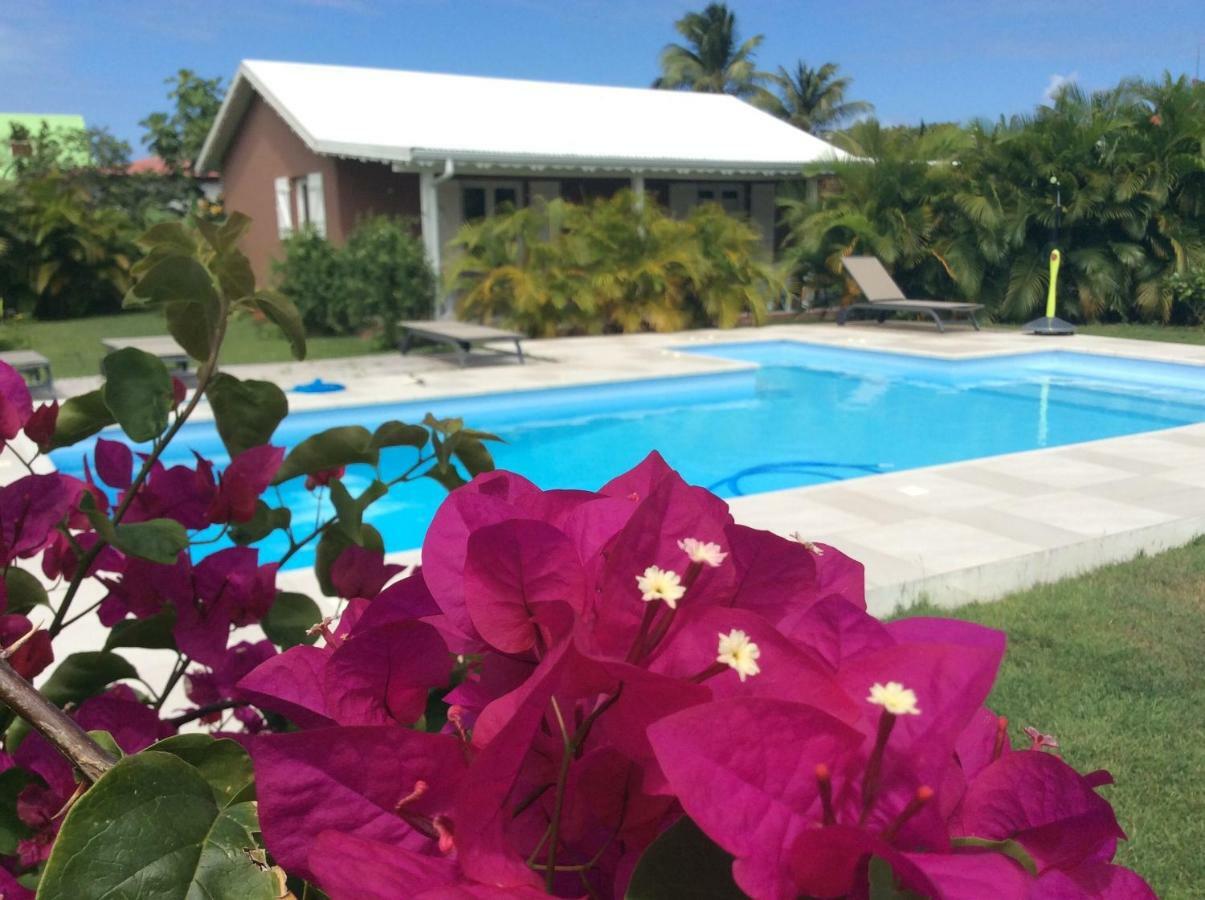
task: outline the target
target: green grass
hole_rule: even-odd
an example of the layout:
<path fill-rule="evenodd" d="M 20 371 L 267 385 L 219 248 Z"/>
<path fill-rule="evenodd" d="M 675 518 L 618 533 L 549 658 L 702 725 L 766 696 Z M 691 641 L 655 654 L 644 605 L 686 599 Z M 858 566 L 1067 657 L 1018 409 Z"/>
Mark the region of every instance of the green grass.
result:
<path fill-rule="evenodd" d="M 98 374 L 103 351 L 100 340 L 107 337 L 138 337 L 165 334 L 166 330 L 161 312 L 136 312 L 74 320 L 43 322 L 26 319 L 16 323 L 6 323 L 3 327 L 5 337 L 18 339 L 23 346 L 41 353 L 49 358 L 56 378 Z M 223 347 L 222 362 L 227 364 L 289 361 L 291 357 L 287 343 L 272 324 L 239 318 L 231 322 Z M 379 346 L 367 338 L 316 336 L 308 339 L 308 358 L 314 359 L 362 355 L 382 351 Z"/>
<path fill-rule="evenodd" d="M 1117 861 L 1140 872 L 1163 898 L 1200 897 L 1205 874 L 1205 680 L 1200 666 L 1205 644 L 1205 538 L 1187 547 L 1099 570 L 1085 576 L 1019 593 L 996 603 L 970 605 L 950 612 L 919 608 L 903 613 L 950 615 L 1007 631 L 1010 648 L 989 705 L 1010 720 L 1015 741 L 1026 724 L 1057 736 L 1065 759 L 1083 772 L 1104 767 L 1113 773 L 1117 785 L 1104 789 L 1130 839 L 1122 843 Z"/>
<path fill-rule="evenodd" d="M 1205 326 L 1170 326 L 1155 324 L 1115 324 L 1089 324 L 1077 326 L 1077 330 L 1083 334 L 1133 339 L 1205 345 Z"/>
<path fill-rule="evenodd" d="M 1205 326 L 1183 326 L 1142 323 L 1095 323 L 1074 325 L 1078 334 L 1116 338 L 1205 345 Z M 1019 332 L 1021 326 L 1017 324 L 988 324 L 987 329 Z"/>

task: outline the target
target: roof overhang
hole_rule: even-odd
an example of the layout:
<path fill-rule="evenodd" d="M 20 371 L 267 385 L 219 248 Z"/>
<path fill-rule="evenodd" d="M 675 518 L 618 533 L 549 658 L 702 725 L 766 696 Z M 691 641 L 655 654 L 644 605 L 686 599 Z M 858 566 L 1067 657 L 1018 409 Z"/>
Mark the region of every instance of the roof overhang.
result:
<path fill-rule="evenodd" d="M 254 96 L 258 94 L 288 125 L 310 150 L 321 155 L 384 163 L 399 171 L 417 172 L 440 168 L 451 159 L 459 172 L 516 174 L 624 176 L 645 175 L 669 177 L 748 178 L 780 179 L 803 176 L 805 166 L 814 174 L 825 166 L 825 160 L 803 163 L 796 161 L 773 162 L 740 160 L 678 159 L 575 155 L 557 156 L 516 153 L 498 153 L 452 148 L 412 148 L 317 140 L 248 66 L 241 64 L 196 161 L 197 171 L 220 170 L 222 161 Z"/>

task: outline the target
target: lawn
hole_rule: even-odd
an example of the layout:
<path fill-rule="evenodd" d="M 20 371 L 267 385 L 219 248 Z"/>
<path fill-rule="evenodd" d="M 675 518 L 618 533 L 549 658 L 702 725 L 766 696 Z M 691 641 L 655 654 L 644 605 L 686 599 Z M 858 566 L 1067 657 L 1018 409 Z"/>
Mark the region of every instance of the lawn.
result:
<path fill-rule="evenodd" d="M 1099 336 L 1205 345 L 1205 326 L 1168 326 L 1156 324 L 1137 324 L 1123 323 L 1101 324 L 1076 325 L 1079 333 Z"/>
<path fill-rule="evenodd" d="M 100 340 L 106 337 L 130 337 L 155 335 L 167 333 L 161 312 L 147 311 L 63 321 L 37 321 L 29 319 L 3 325 L 6 336 L 19 338 L 24 346 L 37 351 L 49 358 L 56 378 L 98 374 L 103 351 Z M 222 361 L 227 364 L 286 361 L 291 359 L 288 345 L 274 325 L 240 317 L 231 322 L 223 348 Z M 308 358 L 326 358 L 362 355 L 381 351 L 380 347 L 370 340 L 357 337 L 316 336 L 308 339 Z"/>
<path fill-rule="evenodd" d="M 1205 627 L 1205 538 L 1187 547 L 1100 570 L 1081 577 L 1019 593 L 995 603 L 970 605 L 951 612 L 916 608 L 906 613 L 951 615 L 1008 631 L 1010 648 L 989 704 L 1010 719 L 1014 741 L 1021 739 L 1020 729 L 1029 724 L 1057 737 L 1063 757 L 1083 772 L 1104 767 L 1113 773 L 1117 785 L 1104 789 L 1130 839 L 1122 844 L 1117 861 L 1140 872 L 1162 898 L 1200 897 L 1205 880 L 1205 681 L 1200 669 Z"/>
<path fill-rule="evenodd" d="M 1183 326 L 1146 323 L 1094 323 L 1074 325 L 1078 334 L 1128 339 L 1205 345 L 1205 326 Z M 1020 331 L 1021 325 L 990 324 L 987 327 L 993 330 Z"/>

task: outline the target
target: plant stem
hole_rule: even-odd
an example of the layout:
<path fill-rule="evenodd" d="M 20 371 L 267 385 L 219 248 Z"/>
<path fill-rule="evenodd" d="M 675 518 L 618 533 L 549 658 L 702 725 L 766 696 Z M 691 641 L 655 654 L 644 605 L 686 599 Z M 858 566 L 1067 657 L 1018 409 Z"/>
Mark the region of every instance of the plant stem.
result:
<path fill-rule="evenodd" d="M 572 741 L 566 727 L 565 722 L 555 697 L 551 697 L 551 705 L 562 735 L 563 745 L 563 753 L 557 780 L 555 797 L 549 829 L 549 839 L 545 877 L 545 886 L 548 893 L 553 891 L 556 872 L 556 856 L 559 839 L 559 830 L 570 764 L 573 754 Z"/>
<path fill-rule="evenodd" d="M 200 706 L 186 713 L 166 720 L 172 725 L 179 726 L 203 718 L 209 714 L 250 705 L 247 701 L 232 700 L 228 699 Z"/>
<path fill-rule="evenodd" d="M 166 701 L 168 696 L 184 674 L 187 667 L 191 660 L 186 655 L 180 654 L 171 674 L 164 687 L 153 705 L 156 711 L 160 710 Z"/>
<path fill-rule="evenodd" d="M 210 356 L 202 365 L 198 378 L 198 382 L 192 396 L 161 438 L 157 441 L 151 453 L 143 463 L 114 514 L 112 521 L 115 527 L 120 523 L 159 458 L 198 405 L 217 367 L 218 356 L 225 332 L 226 312 L 223 308 Z M 89 570 L 107 543 L 98 536 L 97 540 L 79 561 L 71 582 L 48 630 L 49 637 L 53 638 L 62 631 L 68 610 Z"/>
<path fill-rule="evenodd" d="M 6 660 L 0 658 L 0 700 L 25 720 L 75 765 L 89 781 L 96 781 L 117 762 L 107 751 L 89 737 L 83 729 L 16 672 Z"/>

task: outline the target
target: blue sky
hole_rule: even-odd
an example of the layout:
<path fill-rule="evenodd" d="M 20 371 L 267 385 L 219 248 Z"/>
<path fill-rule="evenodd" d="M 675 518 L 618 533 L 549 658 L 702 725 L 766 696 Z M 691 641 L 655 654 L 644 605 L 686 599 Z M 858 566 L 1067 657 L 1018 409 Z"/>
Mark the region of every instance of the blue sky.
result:
<path fill-rule="evenodd" d="M 181 66 L 229 79 L 242 57 L 350 64 L 637 86 L 647 85 L 656 73 L 657 52 L 675 36 L 671 23 L 685 11 L 705 5 L 664 0 L 56 0 L 0 0 L 0 111 L 82 113 L 91 125 L 106 125 L 139 149 L 139 118 L 165 106 L 163 79 Z M 1058 79 L 1073 78 L 1087 88 L 1109 86 L 1125 75 L 1157 76 L 1164 70 L 1193 74 L 1199 42 L 1205 39 L 1205 1 L 1179 0 L 1141 3 L 1112 0 L 843 0 L 837 3 L 741 0 L 732 3 L 744 35 L 766 35 L 759 57 L 761 67 L 834 61 L 855 79 L 854 96 L 873 101 L 882 120 L 893 123 L 965 119 L 1031 110 Z"/>

